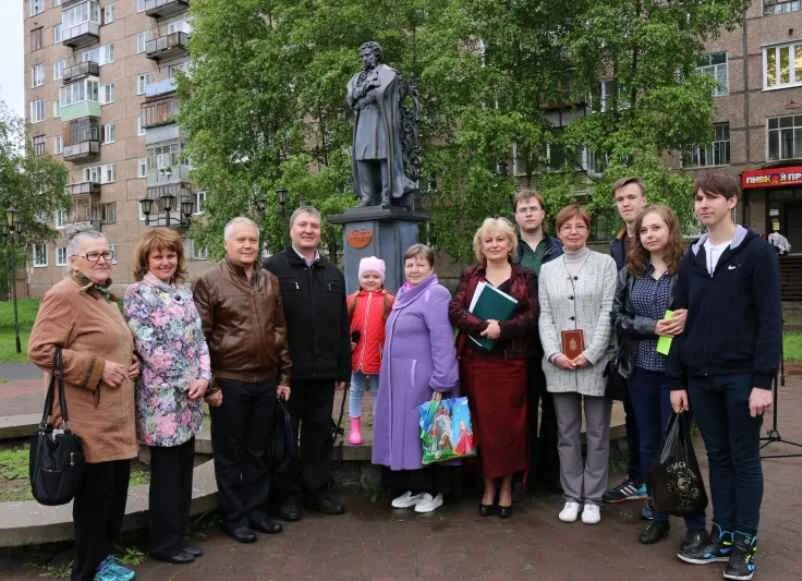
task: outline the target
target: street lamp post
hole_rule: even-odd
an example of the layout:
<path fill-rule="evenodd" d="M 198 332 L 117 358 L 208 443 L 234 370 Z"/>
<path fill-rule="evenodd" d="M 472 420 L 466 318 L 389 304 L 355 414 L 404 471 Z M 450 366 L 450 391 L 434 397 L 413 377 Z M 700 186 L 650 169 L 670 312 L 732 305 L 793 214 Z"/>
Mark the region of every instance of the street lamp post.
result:
<path fill-rule="evenodd" d="M 277 198 L 279 206 L 280 214 L 282 225 L 282 231 L 285 232 L 282 236 L 282 240 L 286 245 L 287 235 L 286 233 L 288 226 L 286 223 L 286 208 L 288 192 L 286 188 L 282 186 L 279 186 L 276 191 Z"/>
<path fill-rule="evenodd" d="M 22 232 L 17 220 L 17 211 L 14 207 L 10 207 L 6 211 L 7 230 L 11 244 L 9 245 L 11 250 L 10 267 L 10 282 L 15 332 L 16 351 L 19 355 L 22 351 L 21 346 L 17 299 L 16 286 L 16 248 L 13 242 L 16 238 L 16 235 Z"/>

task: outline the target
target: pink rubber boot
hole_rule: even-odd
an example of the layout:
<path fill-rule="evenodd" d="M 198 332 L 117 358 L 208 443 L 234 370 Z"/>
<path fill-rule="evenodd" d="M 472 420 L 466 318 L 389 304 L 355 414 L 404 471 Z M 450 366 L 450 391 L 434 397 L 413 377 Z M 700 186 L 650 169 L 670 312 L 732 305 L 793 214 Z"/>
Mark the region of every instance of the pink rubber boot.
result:
<path fill-rule="evenodd" d="M 350 427 L 348 441 L 350 445 L 360 445 L 363 441 L 361 431 L 361 417 L 357 416 L 358 417 L 350 417 Z"/>

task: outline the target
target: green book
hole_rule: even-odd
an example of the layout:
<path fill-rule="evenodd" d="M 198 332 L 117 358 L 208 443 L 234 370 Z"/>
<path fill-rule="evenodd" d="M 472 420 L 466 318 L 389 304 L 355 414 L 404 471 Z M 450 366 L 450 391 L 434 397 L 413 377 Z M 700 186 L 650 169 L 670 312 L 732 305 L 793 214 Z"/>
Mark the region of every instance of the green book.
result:
<path fill-rule="evenodd" d="M 493 319 L 500 321 L 504 321 L 510 318 L 518 303 L 517 299 L 485 282 L 481 281 L 476 288 L 469 307 L 469 312 L 484 320 Z M 495 345 L 495 341 L 488 338 L 469 335 L 469 339 L 478 347 L 487 351 L 491 351 Z"/>
<path fill-rule="evenodd" d="M 664 356 L 668 356 L 672 342 L 672 337 L 660 336 L 657 342 L 656 351 Z M 664 319 L 669 320 L 673 317 L 673 310 L 666 310 L 664 315 Z"/>

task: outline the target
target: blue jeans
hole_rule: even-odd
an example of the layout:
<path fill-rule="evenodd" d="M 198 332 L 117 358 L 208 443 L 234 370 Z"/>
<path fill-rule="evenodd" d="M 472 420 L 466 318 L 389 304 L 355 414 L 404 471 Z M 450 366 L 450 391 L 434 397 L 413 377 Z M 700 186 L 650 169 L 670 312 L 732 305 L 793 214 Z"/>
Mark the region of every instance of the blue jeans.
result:
<path fill-rule="evenodd" d="M 710 473 L 710 486 L 714 511 L 714 521 L 723 531 L 740 532 L 753 536 L 757 534 L 760 508 L 763 492 L 763 477 L 761 464 L 759 435 L 762 423 L 762 415 L 755 418 L 750 417 L 748 401 L 753 385 L 751 374 L 710 377 L 690 377 L 688 383 L 690 405 L 701 431 L 707 450 Z"/>
<path fill-rule="evenodd" d="M 670 401 L 670 381 L 665 373 L 634 367 L 629 383 L 629 392 L 638 431 L 640 448 L 639 452 L 640 464 L 647 478 L 659 456 L 668 424 L 673 413 Z M 687 530 L 705 529 L 705 513 L 701 512 L 684 516 Z M 668 521 L 669 514 L 656 512 L 655 520 Z"/>
<path fill-rule="evenodd" d="M 378 375 L 367 375 L 360 372 L 353 372 L 351 379 L 349 401 L 349 417 L 361 417 L 362 413 L 362 403 L 363 395 L 366 390 L 375 390 L 378 386 Z"/>

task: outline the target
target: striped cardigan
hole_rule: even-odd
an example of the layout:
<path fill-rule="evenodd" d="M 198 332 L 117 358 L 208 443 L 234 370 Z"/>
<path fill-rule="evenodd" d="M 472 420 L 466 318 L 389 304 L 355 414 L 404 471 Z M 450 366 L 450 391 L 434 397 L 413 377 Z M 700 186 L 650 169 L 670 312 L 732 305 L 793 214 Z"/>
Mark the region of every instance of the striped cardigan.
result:
<path fill-rule="evenodd" d="M 607 362 L 613 355 L 610 346 L 611 324 L 611 313 L 616 284 L 616 268 L 614 260 L 608 255 L 590 251 L 574 281 L 570 278 L 563 256 L 543 265 L 539 279 L 539 295 L 540 307 L 539 328 L 544 354 L 542 365 L 546 378 L 547 391 L 554 393 L 576 393 L 592 396 L 603 396 L 605 390 L 604 369 Z M 561 330 L 583 329 L 586 358 L 593 364 L 588 367 L 570 371 L 561 369 L 549 361 L 552 356 L 561 352 Z"/>

